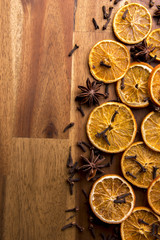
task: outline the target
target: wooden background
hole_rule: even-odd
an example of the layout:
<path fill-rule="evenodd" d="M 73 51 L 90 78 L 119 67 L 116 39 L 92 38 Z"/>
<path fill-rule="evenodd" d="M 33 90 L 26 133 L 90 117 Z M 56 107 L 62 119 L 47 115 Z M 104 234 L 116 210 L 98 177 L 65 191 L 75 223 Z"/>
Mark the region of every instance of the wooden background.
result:
<path fill-rule="evenodd" d="M 76 146 L 77 141 L 86 140 L 85 125 L 91 109 L 84 108 L 86 115 L 83 119 L 77 110 L 74 99 L 78 91 L 77 86 L 85 83 L 87 77 L 91 78 L 88 67 L 88 55 L 91 48 L 97 41 L 105 39 L 115 39 L 112 30 L 112 20 L 106 31 L 101 31 L 105 21 L 102 17 L 102 6 L 112 6 L 113 2 L 102 0 L 28 0 L 0 0 L 1 25 L 0 44 L 1 59 L 0 64 L 0 239 L 5 240 L 58 240 L 81 239 L 86 240 L 90 238 L 90 233 L 86 229 L 82 234 L 73 228 L 62 232 L 61 227 L 67 223 L 66 219 L 70 216 L 63 211 L 68 208 L 78 205 L 81 209 L 76 221 L 88 229 L 87 208 L 81 191 L 83 187 L 88 193 L 92 184 L 83 179 L 75 186 L 73 196 L 70 196 L 66 180 L 67 176 L 66 163 L 69 148 L 71 144 L 74 161 L 78 160 L 82 153 Z M 146 193 L 135 188 L 137 199 L 136 205 L 147 205 Z M 114 157 L 114 164 L 105 172 L 120 173 L 120 154 Z M 134 110 L 134 112 L 139 126 L 142 119 L 149 109 Z M 114 84 L 110 84 L 109 89 L 110 95 L 109 99 L 116 99 Z M 63 134 L 63 129 L 71 121 L 75 122 L 75 127 Z M 68 54 L 76 42 L 80 46 L 70 59 Z M 105 225 L 97 227 L 96 235 L 99 240 L 99 229 L 103 228 L 106 234 L 109 228 Z M 101 28 L 95 31 L 92 22 L 93 16 Z M 124 5 L 125 0 L 121 0 L 114 8 L 112 16 L 120 6 Z M 138 2 L 147 7 L 149 0 L 129 1 L 130 2 Z M 153 19 L 153 28 L 158 27 Z M 155 9 L 155 5 L 150 11 L 152 14 Z M 139 134 L 136 139 L 141 139 Z M 157 5 L 158 0 L 154 0 Z"/>

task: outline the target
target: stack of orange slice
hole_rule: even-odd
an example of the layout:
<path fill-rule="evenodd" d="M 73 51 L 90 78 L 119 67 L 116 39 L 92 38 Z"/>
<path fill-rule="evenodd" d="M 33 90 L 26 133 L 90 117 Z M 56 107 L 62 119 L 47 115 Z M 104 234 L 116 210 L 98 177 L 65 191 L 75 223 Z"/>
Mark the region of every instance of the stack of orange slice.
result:
<path fill-rule="evenodd" d="M 104 103 L 93 110 L 89 116 L 86 128 L 87 134 L 90 141 L 95 147 L 104 152 L 111 153 L 117 153 L 125 151 L 122 156 L 121 163 L 121 167 L 123 175 L 129 182 L 138 187 L 149 189 L 147 194 L 149 204 L 153 211 L 145 207 L 139 207 L 134 209 L 135 199 L 135 195 L 131 186 L 120 176 L 111 174 L 105 175 L 98 179 L 94 184 L 90 193 L 89 201 L 92 210 L 97 217 L 104 222 L 112 224 L 121 223 L 121 234 L 122 240 L 130 240 L 143 239 L 154 240 L 156 236 L 160 240 L 159 229 L 154 235 L 152 228 L 157 223 L 160 230 L 159 220 L 156 214 L 160 215 L 160 132 L 160 112 L 150 112 L 143 120 L 141 126 L 141 131 L 144 142 L 139 142 L 133 143 L 137 129 L 136 121 L 130 107 L 137 108 L 147 107 L 149 104 L 149 98 L 158 107 L 160 107 L 160 64 L 154 68 L 149 64 L 141 62 L 135 62 L 130 64 L 130 57 L 127 47 L 120 43 L 112 40 L 103 40 L 94 45 L 89 54 L 89 63 L 90 71 L 94 78 L 105 83 L 117 82 L 117 94 L 123 103 L 113 102 Z M 152 19 L 148 10 L 143 6 L 137 3 L 130 3 L 120 8 L 114 16 L 113 25 L 114 32 L 118 39 L 127 44 L 134 44 L 146 39 L 148 46 L 156 47 L 150 54 L 150 56 L 160 60 L 160 29 L 153 30 L 150 34 L 152 26 Z"/>

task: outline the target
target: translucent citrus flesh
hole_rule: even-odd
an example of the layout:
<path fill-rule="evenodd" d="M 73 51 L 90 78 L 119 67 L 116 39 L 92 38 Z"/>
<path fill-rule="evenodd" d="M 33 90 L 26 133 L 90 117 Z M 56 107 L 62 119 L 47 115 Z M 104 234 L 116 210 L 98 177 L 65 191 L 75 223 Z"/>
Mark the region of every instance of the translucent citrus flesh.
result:
<path fill-rule="evenodd" d="M 134 63 L 130 65 L 130 67 L 127 72 L 123 79 L 124 83 L 124 89 L 121 89 L 121 80 L 117 82 L 117 91 L 120 98 L 122 102 L 131 107 L 143 107 L 148 106 L 149 102 L 145 100 L 148 96 L 149 98 L 148 91 L 148 82 L 149 76 L 152 70 L 152 68 L 149 64 L 141 63 Z"/>
<path fill-rule="evenodd" d="M 160 177 L 156 178 L 158 179 L 155 179 L 148 190 L 148 201 L 151 207 L 156 213 L 160 215 Z"/>
<path fill-rule="evenodd" d="M 138 207 L 134 209 L 132 213 L 121 225 L 121 234 L 122 240 L 155 240 L 155 236 L 152 236 L 151 234 L 152 228 L 152 224 L 158 224 L 158 220 L 157 216 L 153 213 L 147 208 L 143 207 L 139 208 Z M 138 219 L 140 219 L 149 224 L 150 225 L 147 225 L 143 223 L 139 223 Z"/>
<path fill-rule="evenodd" d="M 95 147 L 105 152 L 109 152 L 112 153 L 124 151 L 133 141 L 135 137 L 137 128 L 135 119 L 131 111 L 128 107 L 123 104 L 110 102 L 107 102 L 94 109 L 91 113 L 88 120 L 87 127 L 87 132 L 89 139 Z M 106 131 L 106 133 L 110 146 L 108 144 L 104 139 L 103 137 L 98 138 L 94 135 L 101 132 L 110 126 L 110 130 Z M 113 122 L 111 122 L 111 120 L 116 110 L 118 113 L 115 117 Z"/>
<path fill-rule="evenodd" d="M 130 185 L 120 177 L 115 175 L 107 176 L 108 175 L 104 176 L 95 183 L 90 194 L 90 201 L 91 207 L 96 216 L 100 218 L 102 221 L 110 223 L 119 223 L 125 219 L 131 212 L 133 209 L 135 201 L 135 196 L 133 191 Z M 129 195 L 125 197 L 126 203 L 114 203 L 114 199 L 115 201 L 119 195 L 129 193 Z"/>
<path fill-rule="evenodd" d="M 122 41 L 129 44 L 134 44 L 140 42 L 147 37 L 151 29 L 152 23 L 151 15 L 145 7 L 139 4 L 133 3 L 126 5 L 119 9 L 114 18 L 113 25 L 114 31 L 117 37 Z M 125 19 L 122 18 L 124 13 L 128 10 L 127 14 Z"/>
<path fill-rule="evenodd" d="M 153 69 L 153 74 L 151 74 L 151 78 L 149 84 L 149 89 L 151 97 L 155 104 L 158 104 L 156 105 L 160 106 L 160 65 L 158 65 L 155 69 L 154 71 Z"/>
<path fill-rule="evenodd" d="M 91 51 L 89 57 L 89 62 L 90 70 L 93 76 L 98 80 L 108 83 L 114 82 L 122 78 L 125 74 L 129 66 L 130 62 L 130 57 L 128 49 L 123 45 L 115 41 L 111 40 L 104 40 L 99 42 L 91 49 Z M 112 67 L 109 68 L 100 65 L 100 61 Z"/>
<path fill-rule="evenodd" d="M 158 169 L 156 173 L 157 176 L 160 175 L 160 154 L 154 151 L 149 149 L 143 142 L 139 142 L 132 144 L 124 153 L 121 160 L 121 166 L 124 177 L 130 182 L 138 187 L 144 188 L 148 188 L 148 187 L 153 180 L 153 167 L 158 167 Z M 144 173 L 142 170 L 139 164 L 136 162 L 137 161 L 145 167 L 146 171 Z M 128 159 L 125 157 L 130 156 L 134 156 L 137 155 L 136 160 L 136 161 L 133 158 Z M 137 178 L 135 178 L 127 174 L 127 172 L 131 172 L 130 173 Z"/>
<path fill-rule="evenodd" d="M 160 28 L 158 29 L 156 29 L 151 32 L 147 38 L 147 43 L 150 47 L 151 44 L 154 48 L 155 46 L 155 50 L 149 54 L 153 57 L 156 55 L 157 56 L 156 59 L 159 60 L 160 60 Z"/>
<path fill-rule="evenodd" d="M 160 152 L 160 113 L 156 112 L 151 112 L 145 117 L 142 123 L 141 130 L 143 139 L 147 146 L 155 151 L 156 151 Z"/>

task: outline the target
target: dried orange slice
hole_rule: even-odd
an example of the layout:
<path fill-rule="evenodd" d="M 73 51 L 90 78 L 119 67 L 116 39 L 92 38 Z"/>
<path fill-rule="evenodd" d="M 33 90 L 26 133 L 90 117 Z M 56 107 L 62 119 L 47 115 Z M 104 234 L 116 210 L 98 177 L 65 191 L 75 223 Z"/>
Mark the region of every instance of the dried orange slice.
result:
<path fill-rule="evenodd" d="M 146 40 L 147 41 L 147 45 L 149 46 L 152 45 L 152 47 L 155 47 L 155 50 L 150 53 L 150 54 L 153 58 L 156 54 L 156 60 L 159 60 L 160 62 L 160 28 L 158 29 L 156 29 L 152 31 L 149 35 Z"/>
<path fill-rule="evenodd" d="M 117 175 L 104 175 L 95 182 L 90 193 L 89 201 L 92 210 L 97 217 L 104 222 L 112 224 L 115 224 L 120 223 L 126 219 L 131 213 L 134 207 L 135 203 L 135 196 L 134 192 L 132 188 L 124 179 Z"/>
<path fill-rule="evenodd" d="M 152 19 L 150 14 L 148 10 L 143 6 L 137 3 L 130 3 L 120 8 L 115 15 L 113 22 L 113 27 L 115 35 L 123 42 L 129 44 L 133 44 L 141 42 L 142 40 L 146 38 L 150 31 L 152 26 Z"/>
<path fill-rule="evenodd" d="M 159 106 L 160 106 L 160 64 L 156 66 L 152 71 L 150 75 L 149 82 L 149 90 L 150 96 L 153 102 Z"/>
<path fill-rule="evenodd" d="M 123 153 L 121 161 L 121 167 L 124 177 L 130 182 L 136 186 L 142 188 L 148 188 L 148 187 L 155 177 L 156 175 L 160 175 L 160 154 L 150 149 L 142 142 L 137 142 L 135 143 L 134 143 Z"/>
<path fill-rule="evenodd" d="M 150 112 L 144 119 L 141 126 L 141 130 L 142 136 L 144 141 L 147 146 L 155 151 L 156 151 L 160 152 L 160 113 L 158 112 Z"/>
<path fill-rule="evenodd" d="M 147 195 L 148 199 L 148 202 L 150 206 L 153 210 L 153 211 L 159 215 L 160 215 L 160 176 L 158 177 L 153 181 L 148 189 Z"/>
<path fill-rule="evenodd" d="M 156 229 L 156 225 L 159 226 L 158 219 L 158 218 L 149 208 L 143 207 L 136 207 L 133 211 L 131 215 L 121 224 L 121 234 L 122 240 L 153 240 L 157 239 L 155 235 L 158 235 L 158 233 L 156 234 L 153 225 Z"/>
<path fill-rule="evenodd" d="M 89 57 L 89 63 L 90 71 L 94 78 L 100 81 L 102 81 L 106 83 L 110 83 L 115 82 L 122 78 L 125 74 L 129 67 L 130 63 L 130 55 L 128 50 L 127 47 L 120 43 L 112 40 L 103 40 L 94 45 L 90 52 Z"/>
<path fill-rule="evenodd" d="M 136 133 L 137 128 L 136 121 L 132 112 L 127 106 L 121 103 L 115 102 L 107 102 L 95 108 L 91 113 L 88 120 L 87 125 L 87 131 L 88 137 L 92 144 L 96 147 L 102 151 L 111 153 L 115 153 L 124 151 L 134 140 Z"/>
<path fill-rule="evenodd" d="M 142 108 L 140 107 L 145 107 L 149 105 L 148 96 L 149 98 L 148 91 L 148 80 L 153 67 L 146 63 L 139 63 L 135 62 L 130 65 L 130 66 L 126 74 L 123 78 L 123 79 L 117 82 L 117 92 L 122 102 L 131 107 Z"/>

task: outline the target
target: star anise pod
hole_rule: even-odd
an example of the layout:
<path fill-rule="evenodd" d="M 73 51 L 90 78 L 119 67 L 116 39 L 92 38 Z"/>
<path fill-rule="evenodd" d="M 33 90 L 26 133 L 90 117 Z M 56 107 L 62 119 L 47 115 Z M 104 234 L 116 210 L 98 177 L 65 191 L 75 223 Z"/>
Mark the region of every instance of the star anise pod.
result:
<path fill-rule="evenodd" d="M 87 172 L 87 181 L 88 181 L 95 177 L 95 176 L 97 172 L 98 171 L 102 173 L 104 173 L 104 171 L 100 168 L 109 167 L 109 163 L 105 164 L 101 164 L 103 161 L 104 163 L 105 158 L 100 155 L 96 155 L 94 154 L 94 150 L 92 150 L 90 156 L 90 158 L 89 159 L 83 156 L 81 156 L 82 160 L 86 163 L 77 169 L 79 170 L 83 170 L 81 171 Z"/>
<path fill-rule="evenodd" d="M 131 52 L 131 56 L 133 59 L 133 60 L 137 61 L 141 61 L 150 62 L 152 60 L 152 56 L 151 58 L 150 53 L 154 51 L 155 47 L 153 47 L 153 45 L 148 46 L 146 40 L 144 39 L 141 43 L 137 44 L 133 47 L 131 47 L 130 52 Z"/>
<path fill-rule="evenodd" d="M 157 25 L 160 25 L 160 5 L 155 6 L 157 7 L 157 9 L 154 13 L 153 17 L 156 18 L 157 18 Z"/>
<path fill-rule="evenodd" d="M 105 95 L 101 93 L 97 92 L 99 91 L 102 84 L 103 83 L 99 83 L 95 81 L 91 82 L 88 77 L 86 83 L 86 87 L 82 86 L 78 86 L 78 87 L 81 91 L 81 93 L 80 94 L 76 96 L 75 101 L 77 101 L 81 104 L 86 104 L 87 102 L 88 106 L 96 105 L 99 105 L 99 97 L 105 97 Z"/>

